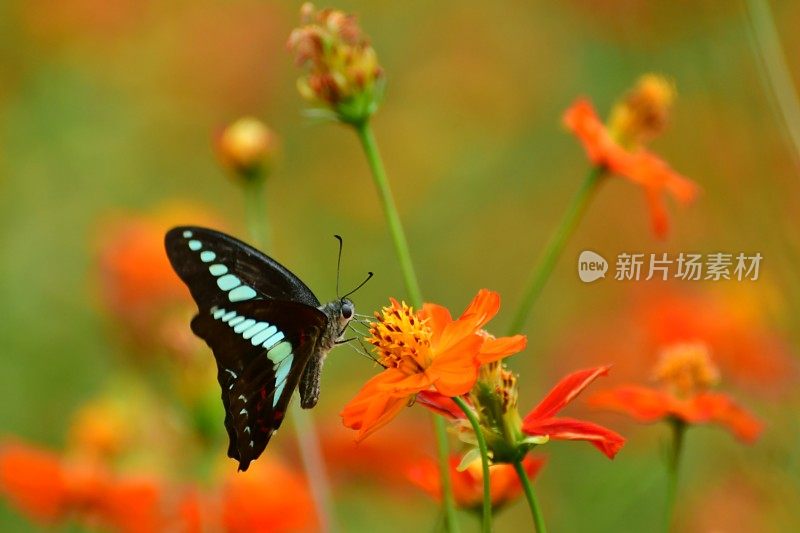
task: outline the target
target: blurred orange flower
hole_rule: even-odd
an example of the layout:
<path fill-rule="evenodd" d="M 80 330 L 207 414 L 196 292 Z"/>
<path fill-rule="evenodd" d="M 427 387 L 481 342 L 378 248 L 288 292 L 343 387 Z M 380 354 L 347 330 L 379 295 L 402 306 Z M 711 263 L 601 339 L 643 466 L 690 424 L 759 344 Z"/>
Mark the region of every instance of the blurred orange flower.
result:
<path fill-rule="evenodd" d="M 185 325 L 193 306 L 189 293 L 174 273 L 164 253 L 163 244 L 164 235 L 168 229 L 179 223 L 214 223 L 214 218 L 198 208 L 169 205 L 148 214 L 122 216 L 106 222 L 99 240 L 99 266 L 101 297 L 105 306 L 124 328 L 131 341 L 145 348 L 167 346 L 181 354 L 196 345 L 190 330 Z"/>
<path fill-rule="evenodd" d="M 33 519 L 47 523 L 52 523 L 63 517 L 69 506 L 71 495 L 67 479 L 63 472 L 59 457 L 48 452 L 20 444 L 4 444 L 0 450 L 0 489 L 13 504 Z"/>
<path fill-rule="evenodd" d="M 185 518 L 178 508 L 170 505 L 179 491 L 169 490 L 161 480 L 148 476 L 128 477 L 114 476 L 98 463 L 65 459 L 54 453 L 22 443 L 10 443 L 0 446 L 0 490 L 12 503 L 33 520 L 49 524 L 60 523 L 68 519 L 76 519 L 86 524 L 97 525 L 117 531 L 133 533 L 159 531 L 186 525 Z"/>
<path fill-rule="evenodd" d="M 708 292 L 693 294 L 671 291 L 647 297 L 633 308 L 631 315 L 645 333 L 647 344 L 644 349 L 657 354 L 657 348 L 673 344 L 701 341 L 707 345 L 727 379 L 732 378 L 738 385 L 770 393 L 784 391 L 797 382 L 798 365 L 787 345 L 766 321 L 765 317 L 770 315 L 769 289 L 760 284 L 757 290 L 739 288 L 735 290 L 728 288 L 723 292 Z"/>
<path fill-rule="evenodd" d="M 545 436 L 550 439 L 563 440 L 581 440 L 589 442 L 612 460 L 625 443 L 625 438 L 613 431 L 602 426 L 586 421 L 554 416 L 573 400 L 589 385 L 598 377 L 607 375 L 610 367 L 604 366 L 575 372 L 565 377 L 547 394 L 543 400 L 524 417 L 522 427 L 524 433 L 531 436 Z"/>
<path fill-rule="evenodd" d="M 222 490 L 222 521 L 225 531 L 232 533 L 244 532 L 252 533 L 311 530 L 317 525 L 314 503 L 309 489 L 302 478 L 288 468 L 266 456 L 259 461 L 253 464 L 246 474 L 229 473 Z"/>
<path fill-rule="evenodd" d="M 710 357 L 707 347 L 700 343 L 674 345 L 664 350 L 656 369 L 655 377 L 661 384 L 660 389 L 636 385 L 625 385 L 593 395 L 589 400 L 590 405 L 622 413 L 642 422 L 676 419 L 688 424 L 716 423 L 725 427 L 741 440 L 748 443 L 754 442 L 763 430 L 763 424 L 740 406 L 726 394 L 707 392 L 708 388 L 716 382 L 719 374 Z"/>
<path fill-rule="evenodd" d="M 481 329 L 498 313 L 500 302 L 499 294 L 482 288 L 460 317 L 454 321 L 446 308 L 433 304 L 425 304 L 420 312 L 416 312 L 410 307 L 393 299 L 390 306 L 375 314 L 378 321 L 371 324 L 369 343 L 374 345 L 384 371 L 372 378 L 344 408 L 341 413 L 345 426 L 359 431 L 356 439 L 361 440 L 388 422 L 420 392 L 432 388 L 446 396 L 459 396 L 467 393 L 477 381 L 479 365 L 497 360 L 524 349 L 527 339 L 521 335 L 496 339 Z"/>
<path fill-rule="evenodd" d="M 666 83 L 653 76 L 645 76 L 624 102 L 618 104 L 613 113 L 610 128 L 603 124 L 588 99 L 579 99 L 566 111 L 563 120 L 567 128 L 580 139 L 591 162 L 595 165 L 627 179 L 643 188 L 650 211 L 652 226 L 656 235 L 661 238 L 665 237 L 668 230 L 669 222 L 663 194 L 668 193 L 681 203 L 689 203 L 697 196 L 699 189 L 695 183 L 672 170 L 666 162 L 642 147 L 642 143 L 660 132 L 666 119 L 666 110 L 672 98 L 670 90 L 665 87 Z"/>
<path fill-rule="evenodd" d="M 351 431 L 340 424 L 327 423 L 320 428 L 321 445 L 327 468 L 333 478 L 338 481 L 379 482 L 384 489 L 407 488 L 407 472 L 411 466 L 420 462 L 428 453 L 435 441 L 429 424 L 416 422 L 412 420 L 400 420 L 361 442 L 354 442 Z M 384 461 L 386 457 L 394 457 L 391 462 Z M 299 451 L 296 446 L 289 446 L 294 451 Z M 299 454 L 295 459 L 300 460 Z"/>
<path fill-rule="evenodd" d="M 461 508 L 477 511 L 481 510 L 483 495 L 483 477 L 480 459 L 476 460 L 460 472 L 458 468 L 461 459 L 456 455 L 451 455 L 449 462 L 453 493 L 457 506 Z M 491 496 L 492 507 L 496 510 L 513 501 L 522 493 L 522 487 L 514 467 L 509 464 L 496 464 L 490 466 Z M 408 470 L 408 476 L 411 481 L 424 490 L 437 500 L 441 499 L 441 484 L 438 466 L 435 461 L 428 459 L 418 463 Z M 534 478 L 539 472 L 545 463 L 545 459 L 526 456 L 522 462 L 524 468 L 530 479 Z"/>

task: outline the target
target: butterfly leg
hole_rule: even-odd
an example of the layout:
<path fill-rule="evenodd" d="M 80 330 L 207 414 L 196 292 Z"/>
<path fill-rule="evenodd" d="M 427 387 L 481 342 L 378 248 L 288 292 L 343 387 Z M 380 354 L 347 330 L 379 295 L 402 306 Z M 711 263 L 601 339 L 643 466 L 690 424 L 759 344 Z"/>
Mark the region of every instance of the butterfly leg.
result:
<path fill-rule="evenodd" d="M 301 407 L 305 409 L 313 408 L 317 404 L 320 393 L 320 388 L 321 372 L 324 358 L 315 353 L 308 361 L 300 379 L 299 390 L 301 401 Z"/>

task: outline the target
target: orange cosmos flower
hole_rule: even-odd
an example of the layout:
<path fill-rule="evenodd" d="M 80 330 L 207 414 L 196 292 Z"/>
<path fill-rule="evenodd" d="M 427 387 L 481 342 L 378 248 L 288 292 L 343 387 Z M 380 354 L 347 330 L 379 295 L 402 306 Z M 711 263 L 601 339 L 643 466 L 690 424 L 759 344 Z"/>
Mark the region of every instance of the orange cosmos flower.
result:
<path fill-rule="evenodd" d="M 663 238 L 668 230 L 668 216 L 663 197 L 665 191 L 684 204 L 693 201 L 699 190 L 696 184 L 672 170 L 668 164 L 654 154 L 642 148 L 642 144 L 658 134 L 663 129 L 674 94 L 670 84 L 658 76 L 649 75 L 643 77 L 626 99 L 615 107 L 608 128 L 599 118 L 591 103 L 586 99 L 579 99 L 566 111 L 563 120 L 567 128 L 580 139 L 591 162 L 627 179 L 643 188 L 650 211 L 653 229 L 657 236 Z"/>
<path fill-rule="evenodd" d="M 734 381 L 736 386 L 745 387 L 764 394 L 783 394 L 796 383 L 798 376 L 798 361 L 786 342 L 764 317 L 781 313 L 782 309 L 775 309 L 774 287 L 766 287 L 760 282 L 757 289 L 745 287 L 726 287 L 724 292 L 680 293 L 673 291 L 646 297 L 632 310 L 631 315 L 646 335 L 646 349 L 651 353 L 657 353 L 658 348 L 675 344 L 700 341 L 707 345 L 726 378 Z"/>
<path fill-rule="evenodd" d="M 451 397 L 466 394 L 477 381 L 479 365 L 498 360 L 525 348 L 526 338 L 520 335 L 496 339 L 481 329 L 499 312 L 500 300 L 498 293 L 482 289 L 458 319 L 453 320 L 447 308 L 434 304 L 425 304 L 420 312 L 416 312 L 410 307 L 393 299 L 390 306 L 375 314 L 378 321 L 371 324 L 369 342 L 375 346 L 381 364 L 386 369 L 371 379 L 345 407 L 341 414 L 345 426 L 359 431 L 356 439 L 361 440 L 388 422 L 421 391 L 432 389 L 445 396 Z"/>
<path fill-rule="evenodd" d="M 581 440 L 589 442 L 612 460 L 625 443 L 625 438 L 613 431 L 602 426 L 590 422 L 569 418 L 554 416 L 578 396 L 582 391 L 598 377 L 607 375 L 609 370 L 608 365 L 575 372 L 565 377 L 547 394 L 543 400 L 524 417 L 521 430 L 527 435 L 536 437 L 545 436 L 550 439 L 563 440 Z"/>
<path fill-rule="evenodd" d="M 0 450 L 0 491 L 17 507 L 33 519 L 46 523 L 52 523 L 63 517 L 67 509 L 70 496 L 68 481 L 62 470 L 59 458 L 54 454 L 20 444 L 6 444 Z"/>
<path fill-rule="evenodd" d="M 142 348 L 142 353 L 148 353 L 166 346 L 177 355 L 185 355 L 196 349 L 196 340 L 185 325 L 194 307 L 189 294 L 172 269 L 164 253 L 163 236 L 170 227 L 189 221 L 219 227 L 214 217 L 201 209 L 176 205 L 168 205 L 147 214 L 113 216 L 101 222 L 102 229 L 98 242 L 100 296 L 105 307 L 123 328 L 122 331 L 130 341 Z"/>
<path fill-rule="evenodd" d="M 639 385 L 626 385 L 596 394 L 589 399 L 591 405 L 625 414 L 640 422 L 651 422 L 674 419 L 690 424 L 716 423 L 726 428 L 744 442 L 751 443 L 757 439 L 763 428 L 762 423 L 738 405 L 726 394 L 708 392 L 709 388 L 718 381 L 719 373 L 712 361 L 706 345 L 699 343 L 674 345 L 664 350 L 656 367 L 655 379 L 663 385 L 659 388 L 652 388 Z"/>
<path fill-rule="evenodd" d="M 462 508 L 481 512 L 483 496 L 483 476 L 481 462 L 477 459 L 460 472 L 458 468 L 461 459 L 456 455 L 451 455 L 449 463 L 453 494 L 457 505 Z M 496 464 L 490 466 L 491 496 L 492 508 L 496 510 L 513 501 L 522 493 L 522 487 L 514 467 L 509 464 Z M 441 499 L 441 484 L 438 466 L 436 462 L 429 459 L 412 466 L 408 473 L 409 479 L 437 500 Z M 531 480 L 539 473 L 546 459 L 526 456 L 523 460 L 523 467 Z"/>

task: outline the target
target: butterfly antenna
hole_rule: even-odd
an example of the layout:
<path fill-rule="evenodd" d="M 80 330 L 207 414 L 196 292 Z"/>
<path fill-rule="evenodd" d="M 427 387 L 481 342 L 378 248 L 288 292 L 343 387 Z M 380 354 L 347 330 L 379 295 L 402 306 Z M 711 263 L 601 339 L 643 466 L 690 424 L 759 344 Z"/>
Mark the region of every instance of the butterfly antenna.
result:
<path fill-rule="evenodd" d="M 362 287 L 373 277 L 374 273 L 370 271 L 367 276 L 359 285 L 349 292 L 341 297 L 342 299 L 354 293 L 359 289 Z"/>
<path fill-rule="evenodd" d="M 339 283 L 341 262 L 343 246 L 343 238 L 339 235 L 333 235 L 338 240 L 339 244 L 338 256 L 337 261 L 336 287 L 336 291 L 337 299 L 339 299 Z"/>

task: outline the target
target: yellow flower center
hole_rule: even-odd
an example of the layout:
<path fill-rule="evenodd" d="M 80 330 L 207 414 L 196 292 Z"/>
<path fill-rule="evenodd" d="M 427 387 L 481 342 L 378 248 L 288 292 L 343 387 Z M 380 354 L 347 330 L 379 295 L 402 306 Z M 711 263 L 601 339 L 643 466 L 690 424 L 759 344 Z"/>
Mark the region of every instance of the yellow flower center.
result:
<path fill-rule="evenodd" d="M 662 351 L 655 369 L 654 378 L 680 396 L 689 396 L 708 389 L 719 381 L 719 372 L 712 360 L 707 346 L 702 343 L 676 344 Z"/>
<path fill-rule="evenodd" d="M 625 99 L 614 107 L 609 122 L 609 129 L 613 137 L 622 145 L 626 147 L 635 147 L 652 139 L 660 134 L 667 124 L 670 109 L 676 93 L 673 84 L 663 77 L 653 74 L 648 74 L 639 78 L 635 87 L 626 95 Z"/>
<path fill-rule="evenodd" d="M 432 362 L 431 341 L 432 332 L 426 321 L 419 318 L 411 307 L 404 302 L 400 303 L 393 301 L 393 305 L 389 307 L 384 307 L 380 313 L 374 313 L 377 321 L 370 324 L 370 337 L 366 340 L 375 346 L 380 358 L 379 362 L 386 368 L 397 368 L 408 375 L 423 372 Z"/>

